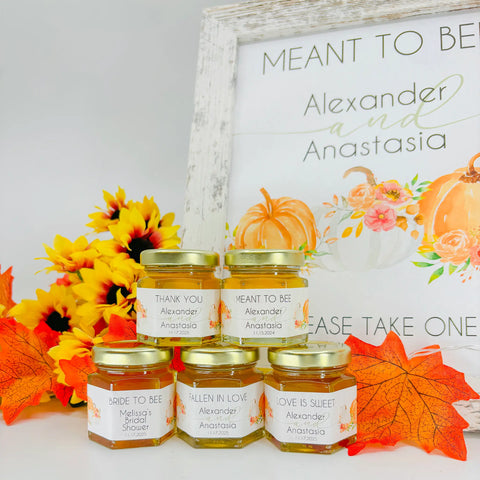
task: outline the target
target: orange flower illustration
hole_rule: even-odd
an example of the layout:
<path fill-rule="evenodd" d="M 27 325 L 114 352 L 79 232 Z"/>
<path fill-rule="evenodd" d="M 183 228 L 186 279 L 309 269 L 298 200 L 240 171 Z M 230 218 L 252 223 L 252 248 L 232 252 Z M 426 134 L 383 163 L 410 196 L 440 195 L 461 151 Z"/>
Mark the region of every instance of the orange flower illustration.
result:
<path fill-rule="evenodd" d="M 363 183 L 356 186 L 350 190 L 347 200 L 349 205 L 356 210 L 366 210 L 374 203 L 375 199 L 375 188 L 368 183 Z"/>
<path fill-rule="evenodd" d="M 470 254 L 470 250 L 474 245 L 474 240 L 468 236 L 466 232 L 460 229 L 457 229 L 443 234 L 433 245 L 435 253 L 436 253 L 441 257 L 441 261 L 445 263 L 449 262 L 455 265 L 460 265 L 466 261 Z"/>

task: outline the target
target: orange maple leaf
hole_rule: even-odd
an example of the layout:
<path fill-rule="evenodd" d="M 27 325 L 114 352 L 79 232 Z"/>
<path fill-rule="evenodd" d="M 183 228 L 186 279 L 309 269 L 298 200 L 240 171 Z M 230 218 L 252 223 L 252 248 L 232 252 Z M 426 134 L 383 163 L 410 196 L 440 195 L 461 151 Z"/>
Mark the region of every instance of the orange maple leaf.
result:
<path fill-rule="evenodd" d="M 16 304 L 12 299 L 12 283 L 14 278 L 12 274 L 12 266 L 3 273 L 0 272 L 0 314 L 2 314 L 2 310 L 5 310 L 7 312 Z"/>
<path fill-rule="evenodd" d="M 390 332 L 382 345 L 377 347 L 363 342 L 351 335 L 345 343 L 352 348 L 352 361 L 347 370 L 356 377 L 358 390 L 358 429 L 357 442 L 349 448 L 349 455 L 354 455 L 371 443 L 379 443 L 385 445 L 394 445 L 401 440 L 411 440 L 429 453 L 436 447 L 449 457 L 462 460 L 466 460 L 466 448 L 462 430 L 469 425 L 457 412 L 451 403 L 480 397 L 465 381 L 464 374 L 444 365 L 441 353 L 435 350 L 437 346 L 426 347 L 432 350 L 431 354 L 408 359 L 403 345 L 400 339 L 394 332 Z"/>
<path fill-rule="evenodd" d="M 96 368 L 90 356 L 89 355 L 79 356 L 75 355 L 70 359 L 61 359 L 59 362 L 60 367 L 65 374 L 65 380 L 70 386 L 74 388 L 76 395 L 82 400 L 87 401 L 87 383 L 88 375 L 96 371 Z"/>
<path fill-rule="evenodd" d="M 103 342 L 111 342 L 121 340 L 137 340 L 136 325 L 134 321 L 123 318 L 115 314 L 111 314 L 110 320 L 107 334 L 103 336 Z"/>
<path fill-rule="evenodd" d="M 57 391 L 58 384 L 55 379 L 53 359 L 48 355 L 48 347 L 42 339 L 23 325 L 12 319 L 2 318 L 0 322 L 0 395 L 2 402 L 0 407 L 3 411 L 3 418 L 7 424 L 11 424 L 25 407 L 33 405 L 38 405 L 44 392 Z"/>

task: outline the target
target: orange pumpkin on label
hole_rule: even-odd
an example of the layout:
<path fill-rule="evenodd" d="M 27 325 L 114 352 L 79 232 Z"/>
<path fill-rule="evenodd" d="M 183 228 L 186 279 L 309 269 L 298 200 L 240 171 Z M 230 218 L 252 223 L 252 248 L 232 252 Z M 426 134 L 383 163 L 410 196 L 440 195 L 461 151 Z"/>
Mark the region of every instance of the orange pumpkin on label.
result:
<path fill-rule="evenodd" d="M 429 189 L 424 193 L 423 197 L 419 202 L 420 212 L 423 217 L 425 231 L 424 244 L 433 242 L 447 232 L 459 229 L 474 236 L 480 234 L 480 170 L 475 170 L 474 163 L 480 156 L 480 152 L 470 159 L 467 168 L 458 169 L 452 173 L 440 177 L 430 184 Z"/>
<path fill-rule="evenodd" d="M 305 250 L 315 250 L 317 235 L 316 222 L 313 214 L 308 206 L 304 202 L 288 197 L 281 197 L 273 200 L 263 187 L 260 191 L 265 198 L 265 203 L 260 203 L 250 208 L 241 219 L 237 227 L 235 237 L 235 249 L 254 249 L 258 248 L 275 249 L 296 249 L 305 244 Z"/>

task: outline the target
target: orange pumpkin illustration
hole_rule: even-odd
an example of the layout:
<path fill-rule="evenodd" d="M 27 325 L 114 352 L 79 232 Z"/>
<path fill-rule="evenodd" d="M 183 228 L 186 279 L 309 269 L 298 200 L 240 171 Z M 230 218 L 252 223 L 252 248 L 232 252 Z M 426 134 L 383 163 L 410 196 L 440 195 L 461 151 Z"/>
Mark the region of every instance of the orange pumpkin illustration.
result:
<path fill-rule="evenodd" d="M 235 241 L 235 248 L 250 248 L 297 249 L 302 245 L 306 243 L 306 250 L 314 250 L 316 245 L 317 231 L 314 216 L 310 209 L 304 202 L 288 197 L 281 197 L 273 200 L 263 187 L 260 191 L 265 198 L 265 203 L 260 203 L 250 208 L 241 219 L 236 230 Z"/>
<path fill-rule="evenodd" d="M 480 225 L 480 170 L 475 170 L 474 161 L 480 157 L 480 153 L 471 158 L 466 168 L 457 169 L 452 173 L 440 177 L 430 184 L 428 191 L 424 193 L 423 198 L 419 202 L 420 211 L 424 219 L 425 237 L 424 242 L 433 242 L 442 235 L 453 230 L 460 229 L 467 233 L 475 235 L 479 233 Z"/>

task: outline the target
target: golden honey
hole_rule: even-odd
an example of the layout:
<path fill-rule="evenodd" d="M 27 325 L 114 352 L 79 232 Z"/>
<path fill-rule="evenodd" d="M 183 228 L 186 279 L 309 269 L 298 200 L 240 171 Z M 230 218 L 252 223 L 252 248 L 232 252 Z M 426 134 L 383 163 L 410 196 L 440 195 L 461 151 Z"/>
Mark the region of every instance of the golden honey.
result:
<path fill-rule="evenodd" d="M 137 283 L 137 340 L 154 345 L 171 346 L 200 345 L 213 342 L 220 338 L 220 319 L 219 312 L 220 290 L 220 280 L 214 275 L 220 259 L 215 252 L 176 249 L 172 250 L 161 249 L 157 250 L 146 250 L 141 253 L 141 262 L 145 268 L 145 275 Z"/>
<path fill-rule="evenodd" d="M 172 349 L 147 346 L 135 341 L 120 341 L 95 345 L 93 349 L 93 359 L 98 371 L 89 375 L 87 388 L 88 404 L 88 435 L 91 440 L 113 449 L 159 445 L 174 434 L 174 377 L 168 366 L 172 356 Z"/>
<path fill-rule="evenodd" d="M 319 342 L 295 347 L 269 349 L 268 355 L 273 371 L 265 375 L 265 422 L 266 437 L 282 451 L 319 453 L 324 454 L 332 453 L 355 442 L 357 429 L 356 394 L 356 378 L 346 373 L 346 368 L 351 359 L 350 347 L 340 343 Z"/>
<path fill-rule="evenodd" d="M 307 280 L 299 276 L 300 269 L 304 262 L 304 255 L 301 251 L 261 249 L 257 250 L 232 250 L 225 255 L 225 263 L 231 275 L 223 280 L 221 308 L 222 326 L 222 338 L 225 342 L 240 346 L 277 346 L 298 344 L 307 341 L 308 332 L 308 313 Z"/>
<path fill-rule="evenodd" d="M 217 346 L 182 349 L 181 358 L 185 365 L 185 370 L 178 372 L 176 396 L 177 428 L 177 435 L 192 446 L 198 448 L 240 448 L 264 436 L 264 414 L 263 375 L 254 369 L 255 364 L 258 359 L 258 350 L 251 348 L 242 349 L 232 346 Z"/>

